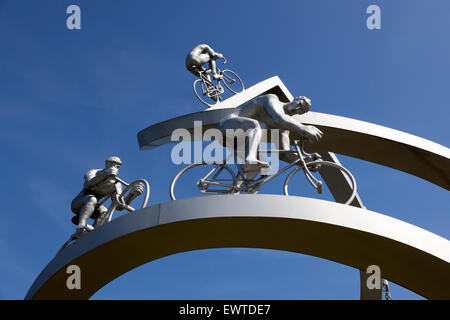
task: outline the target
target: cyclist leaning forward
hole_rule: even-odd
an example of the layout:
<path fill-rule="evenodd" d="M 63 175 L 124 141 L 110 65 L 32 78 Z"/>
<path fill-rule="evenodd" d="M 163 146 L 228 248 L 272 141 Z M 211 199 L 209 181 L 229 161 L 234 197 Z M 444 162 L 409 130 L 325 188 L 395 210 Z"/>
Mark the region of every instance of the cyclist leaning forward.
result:
<path fill-rule="evenodd" d="M 208 71 L 203 66 L 204 64 L 209 63 L 209 70 L 211 70 L 214 81 L 215 80 L 221 79 L 221 75 L 217 73 L 217 70 L 215 60 L 218 59 L 224 59 L 223 55 L 214 51 L 211 47 L 205 44 L 201 44 L 192 49 L 186 58 L 186 68 L 197 77 L 201 77 L 199 72 Z M 211 81 L 208 73 L 207 77 L 209 81 Z"/>
<path fill-rule="evenodd" d="M 304 125 L 292 116 L 302 114 L 308 112 L 311 106 L 311 100 L 303 96 L 296 97 L 292 102 L 281 102 L 277 96 L 273 94 L 267 94 L 258 96 L 242 105 L 219 122 L 217 128 L 223 133 L 225 137 L 230 133 L 233 138 L 235 129 L 242 129 L 245 133 L 247 140 L 245 146 L 234 146 L 245 150 L 245 163 L 241 168 L 244 173 L 249 172 L 247 179 L 252 179 L 261 168 L 271 168 L 267 162 L 258 159 L 258 147 L 261 141 L 263 128 L 268 129 L 280 129 L 281 139 L 279 149 L 284 150 L 290 150 L 290 141 L 289 134 L 291 130 L 301 138 L 313 143 L 317 142 L 322 138 L 323 134 L 319 129 L 311 125 Z M 281 154 L 280 160 L 292 162 L 299 158 L 292 154 Z M 314 157 L 320 157 L 317 153 Z"/>

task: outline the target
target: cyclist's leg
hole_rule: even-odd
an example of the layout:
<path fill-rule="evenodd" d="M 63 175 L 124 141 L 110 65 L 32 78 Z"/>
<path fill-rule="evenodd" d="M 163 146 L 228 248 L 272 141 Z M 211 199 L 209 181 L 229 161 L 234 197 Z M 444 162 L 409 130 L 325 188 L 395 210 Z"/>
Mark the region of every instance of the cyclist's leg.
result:
<path fill-rule="evenodd" d="M 222 77 L 221 75 L 217 73 L 216 61 L 214 59 L 210 59 L 209 64 L 210 68 L 212 72 L 213 79 L 216 80 L 221 79 Z"/>
<path fill-rule="evenodd" d="M 95 228 L 106 223 L 108 218 L 106 215 L 108 209 L 104 206 L 103 205 L 98 207 L 97 208 L 95 211 L 96 216 L 95 221 L 93 227 Z M 95 215 L 93 214 L 91 217 L 92 217 Z"/>
<path fill-rule="evenodd" d="M 283 150 L 290 150 L 290 139 L 289 134 L 290 134 L 289 130 L 280 130 L 279 144 L 276 149 Z M 293 153 L 280 153 L 279 155 L 279 159 L 286 162 L 290 163 L 295 161 L 298 159 L 298 155 Z"/>
<path fill-rule="evenodd" d="M 220 96 L 220 92 L 217 86 L 214 85 L 211 80 L 210 73 L 209 71 L 202 66 L 193 66 L 188 70 L 192 73 L 197 76 L 201 79 L 202 86 L 204 91 L 203 90 L 203 95 L 206 95 L 210 98 L 217 102 L 217 101 L 221 99 Z"/>
<path fill-rule="evenodd" d="M 91 195 L 78 195 L 72 202 L 72 211 L 78 211 L 78 220 L 77 233 L 83 232 L 85 230 L 88 220 L 91 216 L 96 208 L 97 200 L 95 196 Z"/>
<path fill-rule="evenodd" d="M 190 65 L 194 65 L 203 69 L 204 70 L 208 70 L 208 69 L 204 69 L 203 66 L 207 63 L 209 63 L 209 70 L 211 70 L 212 75 L 214 80 L 217 80 L 221 78 L 221 75 L 218 74 L 215 60 L 211 58 L 211 56 L 207 53 L 203 53 L 194 56 L 190 56 L 187 63 Z M 208 73 L 207 77 L 210 82 L 211 80 L 209 74 Z"/>
<path fill-rule="evenodd" d="M 195 61 L 195 63 L 200 66 L 201 66 L 209 62 L 210 60 L 211 59 L 209 54 L 205 53 L 201 53 L 191 58 Z"/>
<path fill-rule="evenodd" d="M 235 152 L 237 148 L 237 156 L 245 159 L 245 165 L 249 168 L 253 165 L 254 168 L 255 166 L 268 168 L 270 167 L 268 163 L 258 159 L 258 147 L 262 137 L 262 132 L 261 123 L 254 119 L 243 117 L 232 117 L 224 120 L 220 121 L 217 127 L 226 137 L 226 146 L 230 151 Z M 236 137 L 238 141 L 237 146 L 234 145 L 234 140 Z M 232 145 L 229 145 L 231 141 L 233 141 Z"/>
<path fill-rule="evenodd" d="M 75 215 L 71 220 L 73 224 L 78 225 L 79 223 L 79 216 L 81 208 L 84 206 L 84 196 L 85 195 L 79 194 L 72 200 L 71 205 L 71 209 L 72 211 Z"/>
<path fill-rule="evenodd" d="M 186 59 L 186 66 L 187 70 L 193 74 L 198 77 L 200 77 L 200 72 L 203 72 L 207 70 L 202 66 L 209 61 L 209 60 L 204 58 L 209 58 L 209 56 L 207 55 L 188 55 Z"/>
<path fill-rule="evenodd" d="M 191 55 L 190 55 L 187 57 L 186 62 L 186 66 L 188 70 L 194 66 L 198 68 L 203 68 L 202 66 L 209 62 L 210 61 L 210 57 L 208 54 L 204 53 L 201 54 Z"/>
<path fill-rule="evenodd" d="M 199 67 L 195 65 L 193 65 L 189 67 L 188 70 L 190 72 L 197 77 L 200 77 L 200 72 L 202 72 L 206 70 L 202 67 L 201 66 Z"/>

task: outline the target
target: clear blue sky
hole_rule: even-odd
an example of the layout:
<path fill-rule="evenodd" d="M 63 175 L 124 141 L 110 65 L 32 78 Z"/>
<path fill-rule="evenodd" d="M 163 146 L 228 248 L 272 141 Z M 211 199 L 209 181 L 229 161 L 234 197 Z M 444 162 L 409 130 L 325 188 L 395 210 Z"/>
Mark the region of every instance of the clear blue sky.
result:
<path fill-rule="evenodd" d="M 366 121 L 404 131 L 449 146 L 450 56 L 450 1 L 425 1 L 298 1 L 114 1 L 58 0 L 24 1 L 0 0 L 0 145 L 2 157 L 0 245 L 0 299 L 22 299 L 37 276 L 72 232 L 70 201 L 81 190 L 83 175 L 88 169 L 101 168 L 108 155 L 118 155 L 124 162 L 119 175 L 126 180 L 147 178 L 152 185 L 151 204 L 169 201 L 168 188 L 171 178 L 180 168 L 170 162 L 171 145 L 148 151 L 139 151 L 136 135 L 143 128 L 167 119 L 204 109 L 192 92 L 193 77 L 184 67 L 185 56 L 196 44 L 207 43 L 228 58 L 228 66 L 239 73 L 248 87 L 277 74 L 293 95 L 304 95 L 312 98 L 312 110 Z M 359 299 L 359 275 L 356 269 L 318 258 L 287 252 L 237 248 L 204 250 L 174 255 L 144 265 L 115 280 L 94 295 L 95 299 Z M 367 208 L 408 222 L 450 239 L 449 192 L 416 177 L 381 166 L 341 156 L 342 162 L 357 178 L 360 196 Z M 74 3 L 81 7 L 82 29 L 70 31 L 66 27 L 66 7 Z M 367 30 L 365 10 L 371 3 L 381 6 L 381 30 Z M 421 299 L 418 295 L 391 283 L 393 299 Z M 267 191 L 280 193 L 282 179 Z"/>

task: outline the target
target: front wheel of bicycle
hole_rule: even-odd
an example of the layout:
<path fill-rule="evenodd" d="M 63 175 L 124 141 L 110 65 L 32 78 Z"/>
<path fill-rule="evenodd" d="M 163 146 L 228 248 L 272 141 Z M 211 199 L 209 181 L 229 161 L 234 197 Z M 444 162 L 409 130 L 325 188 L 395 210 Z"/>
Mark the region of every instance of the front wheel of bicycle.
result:
<path fill-rule="evenodd" d="M 149 198 L 150 192 L 150 187 L 148 182 L 144 179 L 141 179 L 134 181 L 127 186 L 125 188 L 119 196 L 120 199 L 122 199 L 126 196 L 127 192 L 131 190 L 135 185 L 142 184 L 144 187 L 144 191 L 143 195 L 144 195 L 141 205 L 139 209 L 146 207 Z M 112 220 L 112 217 L 118 206 L 118 203 L 114 200 L 104 215 L 98 218 L 95 224 L 95 228 Z M 128 205 L 124 209 L 130 212 L 136 211 L 134 210 L 136 209 Z"/>
<path fill-rule="evenodd" d="M 222 77 L 223 77 L 221 81 L 225 86 L 225 87 L 233 93 L 236 94 L 244 90 L 244 85 L 242 81 L 238 75 L 234 72 L 230 70 L 223 70 L 221 73 Z"/>
<path fill-rule="evenodd" d="M 314 170 L 318 166 L 322 167 L 326 167 L 341 171 L 348 179 L 351 185 L 351 189 L 352 191 L 350 195 L 344 204 L 348 205 L 352 202 L 356 195 L 357 190 L 356 181 L 352 174 L 347 169 L 340 165 L 333 162 L 318 160 L 320 161 L 313 161 L 306 164 L 309 170 Z M 294 176 L 296 176 L 296 173 L 301 170 L 305 171 L 304 170 L 303 167 L 299 166 L 288 175 L 285 181 L 284 186 L 284 194 L 289 196 L 288 186 Z M 316 187 L 319 193 L 321 193 L 322 183 L 320 180 Z M 304 172 L 306 177 L 311 181 L 309 177 L 307 176 L 306 172 Z"/>
<path fill-rule="evenodd" d="M 192 164 L 182 169 L 173 179 L 169 190 L 171 199 L 174 200 L 178 197 L 188 194 L 188 196 L 197 196 L 201 194 L 232 194 L 237 192 L 236 176 L 235 175 L 231 168 L 224 164 L 218 164 L 198 163 L 196 164 Z"/>
<path fill-rule="evenodd" d="M 210 84 L 206 84 L 202 79 L 196 79 L 198 80 L 194 81 L 193 88 L 194 92 L 197 97 L 201 102 L 209 107 L 213 107 L 219 103 L 221 99 L 220 95 L 221 93 L 216 87 Z"/>

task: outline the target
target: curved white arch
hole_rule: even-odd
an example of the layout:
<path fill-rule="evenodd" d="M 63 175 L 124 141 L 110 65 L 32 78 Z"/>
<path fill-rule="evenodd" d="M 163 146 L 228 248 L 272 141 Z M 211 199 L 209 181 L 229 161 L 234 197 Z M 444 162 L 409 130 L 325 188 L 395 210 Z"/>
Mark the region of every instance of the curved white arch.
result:
<path fill-rule="evenodd" d="M 52 260 L 40 274 L 26 295 L 26 299 L 87 299 L 107 283 L 128 271 L 150 261 L 176 253 L 199 249 L 231 247 L 247 247 L 285 250 L 316 256 L 348 265 L 363 270 L 373 263 L 380 266 L 383 277 L 430 299 L 450 299 L 450 241 L 408 223 L 374 212 L 327 201 L 307 198 L 275 195 L 222 195 L 179 200 L 159 204 L 125 215 L 102 226 L 84 236 L 65 249 Z M 66 286 L 66 267 L 72 264 L 79 265 L 82 271 L 81 290 L 69 290 Z M 269 234 L 277 234 L 270 238 Z"/>
<path fill-rule="evenodd" d="M 295 116 L 301 123 L 314 125 L 320 128 L 324 134 L 319 143 L 309 146 L 317 151 L 328 151 L 353 157 L 387 166 L 419 177 L 450 191 L 450 149 L 446 147 L 414 135 L 371 123 L 339 116 L 314 112 L 309 112 L 302 115 Z M 291 101 L 293 97 L 278 77 L 273 77 L 259 83 L 237 95 L 224 101 L 221 108 L 212 108 L 204 111 L 188 114 L 149 126 L 138 133 L 138 143 L 142 150 L 149 149 L 170 142 L 171 133 L 176 129 L 183 128 L 192 132 L 194 127 L 194 121 L 202 121 L 203 130 L 216 126 L 218 122 L 244 103 L 258 95 L 270 93 L 276 94 L 281 101 Z M 293 135 L 291 141 L 298 138 Z"/>

